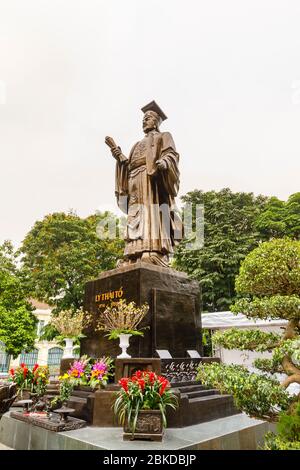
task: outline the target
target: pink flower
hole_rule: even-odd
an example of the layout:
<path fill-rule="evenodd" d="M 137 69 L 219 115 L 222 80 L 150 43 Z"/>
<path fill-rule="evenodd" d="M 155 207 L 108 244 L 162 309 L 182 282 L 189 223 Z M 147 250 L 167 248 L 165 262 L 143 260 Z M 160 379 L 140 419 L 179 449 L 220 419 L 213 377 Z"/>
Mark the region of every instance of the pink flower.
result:
<path fill-rule="evenodd" d="M 95 363 L 92 368 L 92 375 L 97 377 L 99 378 L 103 376 L 107 371 L 108 368 L 107 367 L 106 363 L 99 361 L 100 362 Z"/>
<path fill-rule="evenodd" d="M 74 362 L 69 371 L 68 372 L 69 375 L 75 377 L 79 378 L 80 377 L 84 374 L 85 365 L 83 362 L 79 361 L 74 361 Z"/>

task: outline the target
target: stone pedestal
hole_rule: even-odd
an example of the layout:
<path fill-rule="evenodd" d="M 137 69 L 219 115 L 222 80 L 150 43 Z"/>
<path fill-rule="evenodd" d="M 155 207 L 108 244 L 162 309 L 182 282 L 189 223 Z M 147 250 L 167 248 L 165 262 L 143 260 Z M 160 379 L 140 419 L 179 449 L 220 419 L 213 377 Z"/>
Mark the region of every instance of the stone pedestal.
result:
<path fill-rule="evenodd" d="M 135 301 L 138 306 L 148 302 L 150 309 L 140 326 L 145 328 L 144 337 L 134 336 L 130 338 L 130 346 L 127 351 L 134 358 L 146 358 L 157 357 L 156 350 L 168 350 L 174 358 L 179 357 L 187 357 L 187 350 L 196 350 L 201 354 L 202 350 L 201 343 L 200 291 L 198 281 L 190 280 L 186 274 L 170 269 L 139 262 L 135 264 L 102 273 L 98 279 L 87 283 L 85 294 L 84 309 L 92 314 L 96 320 L 108 305 L 121 299 L 129 301 Z M 85 333 L 87 337 L 81 342 L 81 354 L 86 354 L 92 357 L 110 356 L 115 358 L 121 352 L 117 341 L 108 340 L 102 332 L 96 332 L 91 326 Z"/>

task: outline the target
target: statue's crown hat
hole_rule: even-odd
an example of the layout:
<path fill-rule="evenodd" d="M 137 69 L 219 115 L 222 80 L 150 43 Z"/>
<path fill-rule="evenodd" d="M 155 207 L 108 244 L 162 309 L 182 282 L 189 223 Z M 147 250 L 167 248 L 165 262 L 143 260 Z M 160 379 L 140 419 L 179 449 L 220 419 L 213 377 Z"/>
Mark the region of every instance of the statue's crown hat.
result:
<path fill-rule="evenodd" d="M 163 121 L 167 119 L 167 117 L 165 114 L 157 104 L 154 100 L 152 101 L 140 109 L 145 113 L 148 111 L 153 111 L 157 114 L 158 114 L 162 122 Z"/>

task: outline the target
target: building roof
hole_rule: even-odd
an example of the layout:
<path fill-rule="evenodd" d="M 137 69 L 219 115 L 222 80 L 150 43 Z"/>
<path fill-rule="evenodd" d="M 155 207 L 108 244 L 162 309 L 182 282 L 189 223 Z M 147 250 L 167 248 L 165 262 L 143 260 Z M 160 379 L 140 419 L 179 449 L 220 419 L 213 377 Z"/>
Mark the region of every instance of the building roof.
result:
<path fill-rule="evenodd" d="M 285 320 L 279 319 L 270 319 L 266 320 L 256 319 L 258 320 L 248 319 L 243 313 L 235 314 L 229 311 L 221 312 L 204 313 L 201 315 L 202 321 L 202 327 L 209 329 L 230 328 L 235 327 L 239 328 L 246 327 L 277 326 L 283 326 L 289 323 Z"/>
<path fill-rule="evenodd" d="M 47 313 L 52 311 L 53 307 L 52 307 L 46 303 L 38 300 L 36 299 L 30 298 L 29 301 L 34 308 L 37 309 L 33 312 L 36 313 Z"/>

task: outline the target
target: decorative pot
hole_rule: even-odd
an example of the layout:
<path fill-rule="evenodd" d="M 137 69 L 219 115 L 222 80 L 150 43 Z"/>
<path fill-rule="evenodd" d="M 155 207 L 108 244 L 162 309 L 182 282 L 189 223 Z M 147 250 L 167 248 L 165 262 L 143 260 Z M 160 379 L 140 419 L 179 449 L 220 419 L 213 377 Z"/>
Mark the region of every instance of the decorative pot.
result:
<path fill-rule="evenodd" d="M 133 434 L 126 420 L 124 425 L 124 429 L 123 440 L 131 440 L 140 439 L 156 441 L 162 441 L 163 431 L 162 415 L 160 410 L 139 410 L 136 426 L 134 433 Z M 133 413 L 134 416 L 134 410 Z"/>
<path fill-rule="evenodd" d="M 120 334 L 119 337 L 119 345 L 122 350 L 122 352 L 121 354 L 116 357 L 118 358 L 131 358 L 131 356 L 126 351 L 129 346 L 129 339 L 131 336 L 131 334 Z"/>
<path fill-rule="evenodd" d="M 65 338 L 64 341 L 65 341 L 65 345 L 64 352 L 62 358 L 63 359 L 73 358 L 74 357 L 73 352 L 73 340 L 70 338 Z"/>

